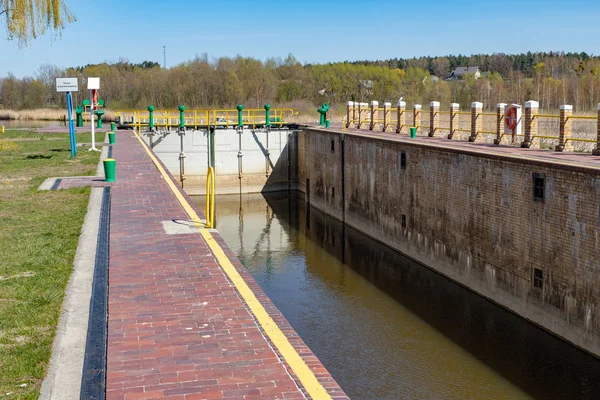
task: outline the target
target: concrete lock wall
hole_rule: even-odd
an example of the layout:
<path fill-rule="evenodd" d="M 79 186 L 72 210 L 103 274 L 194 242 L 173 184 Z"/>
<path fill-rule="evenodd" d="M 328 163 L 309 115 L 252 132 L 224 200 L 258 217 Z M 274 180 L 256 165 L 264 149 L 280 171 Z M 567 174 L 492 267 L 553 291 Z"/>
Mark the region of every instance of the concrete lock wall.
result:
<path fill-rule="evenodd" d="M 218 129 L 214 131 L 215 151 L 216 194 L 247 193 L 254 193 L 294 189 L 290 184 L 295 181 L 295 162 L 290 163 L 297 154 L 295 147 L 297 139 L 297 131 L 293 130 L 272 128 L 272 130 L 244 128 L 240 141 L 239 133 L 234 129 Z M 185 170 L 184 188 L 189 195 L 205 194 L 209 149 L 208 130 L 188 130 L 184 136 Z M 149 136 L 146 132 L 143 137 L 147 144 L 152 143 L 153 151 L 157 154 L 172 175 L 179 181 L 180 173 L 180 137 L 175 130 L 164 136 L 159 135 Z M 237 156 L 241 149 L 241 157 Z M 241 162 L 241 174 L 239 161 Z"/>
<path fill-rule="evenodd" d="M 452 149 L 320 130 L 304 129 L 298 136 L 298 187 L 311 205 L 345 222 L 354 228 L 384 243 L 595 355 L 600 357 L 600 266 L 598 261 L 600 253 L 600 170 L 553 163 L 472 152 L 467 149 Z M 535 178 L 544 185 L 544 201 L 534 199 Z"/>

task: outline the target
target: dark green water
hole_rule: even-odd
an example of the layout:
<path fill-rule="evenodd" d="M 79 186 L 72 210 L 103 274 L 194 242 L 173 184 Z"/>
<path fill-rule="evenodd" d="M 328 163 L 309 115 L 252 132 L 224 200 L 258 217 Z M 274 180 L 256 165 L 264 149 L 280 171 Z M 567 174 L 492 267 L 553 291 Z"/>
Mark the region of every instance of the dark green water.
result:
<path fill-rule="evenodd" d="M 223 237 L 274 303 L 352 399 L 600 399 L 600 361 L 571 346 L 392 250 L 293 198 L 279 196 L 244 195 L 217 197 L 217 227 Z"/>

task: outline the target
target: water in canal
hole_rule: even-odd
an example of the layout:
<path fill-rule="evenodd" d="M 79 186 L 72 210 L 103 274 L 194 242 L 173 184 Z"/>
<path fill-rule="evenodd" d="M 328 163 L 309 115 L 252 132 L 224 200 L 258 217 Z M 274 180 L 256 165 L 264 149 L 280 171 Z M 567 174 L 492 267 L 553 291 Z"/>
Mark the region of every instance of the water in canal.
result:
<path fill-rule="evenodd" d="M 270 298 L 350 397 L 356 399 L 600 399 L 600 361 L 590 356 L 396 252 L 310 207 L 296 197 L 280 196 L 242 195 L 217 197 L 217 227 L 225 240 Z"/>

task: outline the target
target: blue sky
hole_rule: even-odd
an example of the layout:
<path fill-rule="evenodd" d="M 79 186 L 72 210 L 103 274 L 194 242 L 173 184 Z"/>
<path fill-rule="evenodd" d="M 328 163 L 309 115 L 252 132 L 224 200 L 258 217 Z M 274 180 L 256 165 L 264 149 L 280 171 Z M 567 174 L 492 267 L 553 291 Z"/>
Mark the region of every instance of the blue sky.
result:
<path fill-rule="evenodd" d="M 268 57 L 284 57 L 291 52 L 302 62 L 320 62 L 454 54 L 564 50 L 600 55 L 600 3 L 596 1 L 567 0 L 493 1 L 402 1 L 308 0 L 292 2 L 211 1 L 105 0 L 101 2 L 67 0 L 78 21 L 68 25 L 59 38 L 44 37 L 31 42 L 29 46 L 20 50 L 16 42 L 6 40 L 4 21 L 0 24 L 0 76 L 5 76 L 10 72 L 18 77 L 34 76 L 40 65 L 49 64 L 65 67 L 125 59 L 135 63 L 147 60 L 163 63 L 163 44 L 167 51 L 167 66 L 173 66 L 206 52 L 211 57 L 243 55 L 264 59 Z"/>

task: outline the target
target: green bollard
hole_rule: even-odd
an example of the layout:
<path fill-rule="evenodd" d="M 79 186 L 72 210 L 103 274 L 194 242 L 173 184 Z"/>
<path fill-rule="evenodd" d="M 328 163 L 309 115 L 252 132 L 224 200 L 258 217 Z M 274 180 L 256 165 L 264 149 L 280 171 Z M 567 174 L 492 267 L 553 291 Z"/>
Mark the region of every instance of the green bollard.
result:
<path fill-rule="evenodd" d="M 417 128 L 415 127 L 411 127 L 410 130 L 410 137 L 412 138 L 416 138 L 417 134 Z"/>
<path fill-rule="evenodd" d="M 179 128 L 182 129 L 182 128 L 185 129 L 185 115 L 184 117 L 185 106 L 181 105 L 177 108 L 180 112 L 180 121 Z"/>
<path fill-rule="evenodd" d="M 155 109 L 155 107 L 151 105 L 147 108 L 149 112 L 149 130 L 152 130 L 154 127 L 154 122 L 153 113 Z"/>
<path fill-rule="evenodd" d="M 270 111 L 271 107 L 270 104 L 265 104 L 264 106 L 265 112 L 265 116 L 266 120 L 265 124 L 266 126 L 270 126 L 271 125 L 270 116 Z"/>
<path fill-rule="evenodd" d="M 330 127 L 330 123 L 331 123 L 330 119 L 326 119 L 325 122 L 325 128 L 329 129 Z"/>
<path fill-rule="evenodd" d="M 115 132 L 116 128 L 116 124 L 115 122 L 111 122 L 111 131 L 114 132 Z"/>
<path fill-rule="evenodd" d="M 115 133 L 116 132 L 109 132 L 108 134 L 109 140 L 109 144 L 114 145 L 116 140 Z"/>
<path fill-rule="evenodd" d="M 105 176 L 105 181 L 108 182 L 115 182 L 116 178 L 116 160 L 111 158 L 108 158 L 103 161 Z"/>
<path fill-rule="evenodd" d="M 103 114 L 104 116 L 104 111 L 100 110 L 95 111 L 95 113 L 98 116 L 97 127 L 99 129 L 103 128 L 102 119 Z"/>
<path fill-rule="evenodd" d="M 237 106 L 238 114 L 238 125 L 239 127 L 243 127 L 243 111 L 244 107 L 242 104 L 238 104 Z"/>
<path fill-rule="evenodd" d="M 323 103 L 321 107 L 322 108 L 317 109 L 320 115 L 319 124 L 319 126 L 323 126 L 326 125 L 327 113 L 329 110 L 328 103 Z"/>
<path fill-rule="evenodd" d="M 83 107 L 78 105 L 76 108 L 76 127 L 83 127 Z"/>

